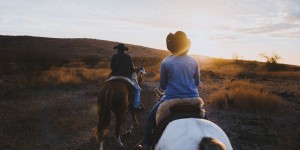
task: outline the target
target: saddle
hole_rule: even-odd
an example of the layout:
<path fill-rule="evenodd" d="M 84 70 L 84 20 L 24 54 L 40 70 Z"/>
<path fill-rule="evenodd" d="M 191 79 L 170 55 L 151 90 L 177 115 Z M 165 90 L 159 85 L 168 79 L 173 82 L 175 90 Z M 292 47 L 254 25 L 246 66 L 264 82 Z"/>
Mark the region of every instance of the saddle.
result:
<path fill-rule="evenodd" d="M 156 122 L 157 126 L 166 118 L 171 115 L 177 113 L 194 113 L 198 114 L 202 117 L 204 117 L 205 113 L 205 111 L 206 110 L 202 109 L 204 103 L 201 98 L 197 98 L 180 98 L 164 101 L 166 102 L 161 103 L 156 113 Z"/>
<path fill-rule="evenodd" d="M 168 124 L 173 121 L 178 119 L 189 118 L 201 118 L 201 119 L 205 118 L 205 111 L 203 108 L 203 104 L 204 104 L 201 98 L 182 98 L 180 99 L 175 99 L 166 101 L 160 104 L 160 105 L 156 114 L 156 122 L 157 126 L 152 134 L 152 148 L 157 143 Z"/>

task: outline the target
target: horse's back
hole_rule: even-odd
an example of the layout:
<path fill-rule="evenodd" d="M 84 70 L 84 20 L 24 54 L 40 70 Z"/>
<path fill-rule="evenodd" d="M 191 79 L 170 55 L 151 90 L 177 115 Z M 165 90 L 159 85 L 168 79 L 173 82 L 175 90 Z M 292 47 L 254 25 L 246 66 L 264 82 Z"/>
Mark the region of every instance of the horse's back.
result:
<path fill-rule="evenodd" d="M 130 84 L 125 82 L 126 81 L 118 80 L 110 80 L 112 81 L 108 81 L 101 86 L 98 101 L 100 103 L 105 101 L 107 104 L 109 100 L 111 103 L 115 103 L 115 105 L 113 104 L 114 107 L 120 106 L 126 107 L 125 105 L 128 105 L 128 99 L 130 95 Z M 124 103 L 124 105 L 122 105 L 120 104 Z"/>
<path fill-rule="evenodd" d="M 186 119 L 181 119 L 170 122 L 166 128 L 160 139 L 156 145 L 156 150 L 173 150 L 180 149 L 199 150 L 199 144 L 201 141 L 203 137 L 210 137 L 216 139 L 221 142 L 225 144 L 227 150 L 232 150 L 232 147 L 228 138 L 224 131 L 218 126 L 215 124 L 207 120 L 202 119 L 188 118 Z"/>
<path fill-rule="evenodd" d="M 118 92 L 119 94 L 128 93 L 130 88 L 131 88 L 132 85 L 131 85 L 125 81 L 121 80 L 110 80 L 112 81 L 107 81 L 102 85 L 100 89 L 100 93 L 104 93 L 103 94 L 108 91 L 114 91 L 116 95 Z"/>

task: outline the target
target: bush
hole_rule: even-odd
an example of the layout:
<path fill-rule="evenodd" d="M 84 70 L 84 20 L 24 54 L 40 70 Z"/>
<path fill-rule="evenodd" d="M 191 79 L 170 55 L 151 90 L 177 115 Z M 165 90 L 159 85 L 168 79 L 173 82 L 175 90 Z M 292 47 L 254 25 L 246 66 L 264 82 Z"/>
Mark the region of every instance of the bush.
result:
<path fill-rule="evenodd" d="M 266 90 L 264 86 L 260 84 L 252 83 L 246 80 L 237 80 L 239 81 L 234 81 L 229 83 L 224 86 L 224 88 L 213 94 L 209 97 L 209 101 L 211 101 L 213 105 L 219 107 L 217 108 L 226 109 L 230 109 L 249 110 L 270 111 L 277 111 L 280 105 L 280 100 L 278 96 L 273 95 Z"/>
<path fill-rule="evenodd" d="M 266 64 L 265 66 L 268 71 L 281 71 L 286 70 L 288 69 L 287 65 L 279 64 L 278 65 L 278 61 L 282 58 L 278 55 L 277 54 L 273 54 L 272 56 L 267 56 L 267 55 L 263 53 L 259 55 L 266 60 Z"/>
<path fill-rule="evenodd" d="M 67 63 L 69 63 L 69 60 L 63 55 L 59 53 L 55 53 L 50 51 L 38 50 L 18 49 L 20 50 L 14 51 L 1 51 L 0 60 L 0 76 L 5 75 L 14 75 L 16 74 L 21 75 L 25 75 L 27 81 L 31 82 L 32 78 L 37 74 L 42 71 L 48 70 L 52 67 L 60 67 Z"/>
<path fill-rule="evenodd" d="M 92 55 L 90 56 L 86 56 L 82 58 L 82 60 L 87 66 L 91 67 L 95 67 L 98 63 L 100 60 L 101 62 L 101 58 L 98 56 Z"/>
<path fill-rule="evenodd" d="M 72 85 L 78 85 L 82 83 L 82 81 L 78 74 L 78 72 L 76 69 L 70 68 L 58 68 L 60 69 L 45 71 L 40 73 L 39 76 L 35 76 L 35 77 L 33 82 L 37 85 L 49 86 L 53 86 Z"/>

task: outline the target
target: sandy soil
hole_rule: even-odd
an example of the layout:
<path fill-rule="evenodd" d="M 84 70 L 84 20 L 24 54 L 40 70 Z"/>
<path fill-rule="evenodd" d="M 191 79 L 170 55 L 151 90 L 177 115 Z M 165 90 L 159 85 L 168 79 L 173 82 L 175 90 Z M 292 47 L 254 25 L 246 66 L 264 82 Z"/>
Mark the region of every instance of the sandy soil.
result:
<path fill-rule="evenodd" d="M 11 100 L 7 99 L 2 99 L 0 105 L 0 149 L 98 149 L 98 143 L 95 138 L 95 134 L 97 121 L 96 104 L 99 84 L 94 83 L 91 83 L 80 86 L 72 87 L 49 88 L 32 88 L 27 91 L 23 98 L 15 99 Z M 300 137 L 300 96 L 299 92 L 300 85 L 299 81 L 290 81 L 286 82 L 269 80 L 261 80 L 253 82 L 259 82 L 268 86 L 270 91 L 280 96 L 284 102 L 281 110 L 277 114 L 262 113 L 253 111 L 249 112 L 230 110 L 219 110 L 212 107 L 206 101 L 206 107 L 209 119 L 219 125 L 226 133 L 231 141 L 234 148 L 238 150 L 269 149 L 298 149 Z M 148 112 L 157 100 L 154 90 L 154 88 L 158 86 L 158 82 L 144 82 L 143 89 L 141 96 L 147 110 L 137 115 L 141 126 L 135 127 L 131 135 L 123 135 L 122 138 L 125 148 L 131 150 L 134 146 L 141 138 L 143 134 L 142 126 L 144 123 Z M 230 82 L 230 79 L 216 79 L 214 80 L 204 81 L 205 90 L 201 91 L 201 97 L 205 100 L 212 93 L 216 91 L 226 82 Z M 104 145 L 104 149 L 117 149 L 114 133 L 115 120 L 113 116 L 109 135 L 105 138 Z M 129 114 L 126 121 L 126 127 L 129 127 L 132 121 Z"/>

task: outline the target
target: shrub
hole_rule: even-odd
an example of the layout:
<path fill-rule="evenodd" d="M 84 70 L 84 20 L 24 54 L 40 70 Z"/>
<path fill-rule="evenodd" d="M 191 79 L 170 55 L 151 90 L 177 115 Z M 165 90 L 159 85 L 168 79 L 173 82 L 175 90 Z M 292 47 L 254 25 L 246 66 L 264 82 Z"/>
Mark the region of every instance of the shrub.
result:
<path fill-rule="evenodd" d="M 275 111 L 279 108 L 280 102 L 280 98 L 274 95 L 273 95 L 266 90 L 264 86 L 260 84 L 252 83 L 246 80 L 237 80 L 239 81 L 234 81 L 229 83 L 224 86 L 224 88 L 213 94 L 209 97 L 209 101 L 211 101 L 213 105 L 218 107 L 222 109 L 231 109 L 249 110 L 270 111 Z"/>
<path fill-rule="evenodd" d="M 86 56 L 82 58 L 82 60 L 87 66 L 91 67 L 95 67 L 98 63 L 100 60 L 101 62 L 101 58 L 98 56 L 92 55 L 90 56 Z"/>
<path fill-rule="evenodd" d="M 76 69 L 70 68 L 60 68 L 56 70 L 51 70 L 42 72 L 38 77 L 35 77 L 33 82 L 39 85 L 49 86 L 49 85 L 53 86 L 70 85 L 77 85 L 82 83 L 82 81 L 80 77 L 79 77 Z"/>
<path fill-rule="evenodd" d="M 108 78 L 108 77 L 110 73 L 110 69 L 89 69 L 85 68 L 81 70 L 80 69 L 80 74 L 82 79 L 86 81 L 103 81 Z"/>
<path fill-rule="evenodd" d="M 72 85 L 70 86 L 80 85 L 84 83 L 86 83 L 86 81 L 92 81 L 95 83 L 101 82 L 107 79 L 108 75 L 111 71 L 107 69 L 100 69 L 84 68 L 76 67 L 72 68 L 62 67 L 60 68 L 54 68 L 50 70 L 44 71 L 35 76 L 33 83 L 34 83 L 39 86 L 45 86 L 43 87 L 52 86 L 65 86 Z"/>
<path fill-rule="evenodd" d="M 25 75 L 28 81 L 31 82 L 34 76 L 41 71 L 44 71 L 49 69 L 52 67 L 59 67 L 70 62 L 62 55 L 57 53 L 53 53 L 39 50 L 21 50 L 17 52 L 16 53 L 14 59 L 13 61 L 12 59 L 12 63 L 15 69 L 17 69 L 22 72 L 21 73 Z"/>
<path fill-rule="evenodd" d="M 278 65 L 278 61 L 282 58 L 279 55 L 275 54 L 274 54 L 271 56 L 267 56 L 267 55 L 263 53 L 259 55 L 266 60 L 266 64 L 265 66 L 267 70 L 272 71 L 277 71 L 284 70 L 288 69 L 287 65 L 279 64 Z"/>
<path fill-rule="evenodd" d="M 269 56 L 263 53 L 261 53 L 260 56 L 265 59 L 266 59 L 266 63 L 273 64 L 277 64 L 278 62 L 281 58 L 278 54 L 274 54 L 271 56 Z"/>

